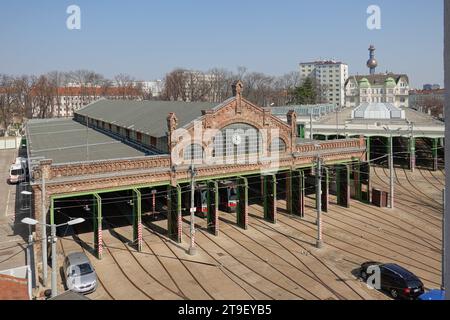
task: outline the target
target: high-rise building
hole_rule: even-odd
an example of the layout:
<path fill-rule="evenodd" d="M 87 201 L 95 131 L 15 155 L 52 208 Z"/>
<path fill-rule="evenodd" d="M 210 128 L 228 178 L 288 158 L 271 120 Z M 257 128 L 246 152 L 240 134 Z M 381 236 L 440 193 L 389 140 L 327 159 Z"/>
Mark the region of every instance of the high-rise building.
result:
<path fill-rule="evenodd" d="M 345 103 L 345 83 L 348 77 L 348 65 L 338 61 L 327 60 L 329 61 L 319 61 L 303 63 L 300 63 L 300 81 L 302 82 L 307 78 L 311 78 L 315 80 L 320 87 L 324 102 L 335 104 L 342 107 Z"/>

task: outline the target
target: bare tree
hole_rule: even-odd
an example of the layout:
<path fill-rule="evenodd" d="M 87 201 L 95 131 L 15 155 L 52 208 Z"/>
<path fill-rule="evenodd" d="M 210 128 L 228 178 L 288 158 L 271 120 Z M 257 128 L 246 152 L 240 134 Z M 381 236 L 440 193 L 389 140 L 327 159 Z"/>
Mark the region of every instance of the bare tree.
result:
<path fill-rule="evenodd" d="M 137 93 L 136 94 L 136 89 L 134 83 L 135 83 L 135 79 L 130 76 L 126 74 L 119 74 L 114 77 L 115 83 L 115 85 L 118 91 L 118 96 L 119 96 L 123 99 L 132 99 L 136 97 Z"/>
<path fill-rule="evenodd" d="M 53 106 L 55 97 L 55 88 L 54 84 L 50 82 L 46 75 L 42 75 L 39 77 L 33 77 L 31 97 L 32 95 L 31 102 L 33 116 L 40 118 L 48 118 L 53 116 L 52 111 Z"/>

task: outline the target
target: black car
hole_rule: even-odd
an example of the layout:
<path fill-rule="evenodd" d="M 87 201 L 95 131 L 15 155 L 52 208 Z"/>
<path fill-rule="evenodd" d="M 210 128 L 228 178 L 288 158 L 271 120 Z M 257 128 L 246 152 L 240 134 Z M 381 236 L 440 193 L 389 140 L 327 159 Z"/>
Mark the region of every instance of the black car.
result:
<path fill-rule="evenodd" d="M 367 262 L 361 265 L 360 274 L 361 278 L 365 281 L 367 281 L 374 271 L 372 270 L 368 270 L 369 267 L 379 267 L 380 275 L 380 289 L 389 292 L 394 299 L 404 298 L 402 299 L 416 299 L 424 293 L 424 285 L 418 277 L 404 268 L 396 264 L 384 264 L 377 262 Z"/>

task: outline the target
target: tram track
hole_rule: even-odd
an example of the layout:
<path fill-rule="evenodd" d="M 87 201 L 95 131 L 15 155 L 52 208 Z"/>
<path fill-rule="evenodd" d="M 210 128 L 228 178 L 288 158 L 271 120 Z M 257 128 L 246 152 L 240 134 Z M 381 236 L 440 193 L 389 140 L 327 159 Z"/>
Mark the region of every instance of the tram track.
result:
<path fill-rule="evenodd" d="M 444 178 L 444 182 L 440 181 L 442 180 L 437 177 L 436 176 L 433 172 L 432 170 L 427 170 L 430 174 L 438 183 L 440 185 L 444 188 L 445 188 L 445 175 Z M 442 191 L 442 188 L 439 189 Z"/>
<path fill-rule="evenodd" d="M 245 283 L 255 290 L 259 292 L 261 294 L 273 300 L 275 300 L 276 299 L 269 296 L 261 290 L 249 282 L 238 275 L 228 267 L 224 265 L 216 258 L 211 254 L 209 252 L 203 245 L 200 245 L 197 241 L 196 245 L 204 252 L 209 256 L 215 261 L 217 262 L 221 269 L 225 269 L 226 270 L 241 281 Z M 228 275 L 224 272 L 223 272 L 227 277 L 247 293 L 252 299 L 257 300 L 250 292 L 240 284 L 238 283 Z M 190 234 L 183 230 L 183 232 L 190 240 Z M 206 238 L 202 233 L 198 233 L 203 236 Z"/>
<path fill-rule="evenodd" d="M 289 265 L 294 268 L 302 274 L 307 277 L 321 285 L 330 292 L 338 299 L 347 300 L 343 296 L 327 285 L 315 275 L 315 273 L 310 269 L 290 250 L 281 245 L 282 248 L 290 253 L 299 262 L 306 268 L 315 276 L 311 276 L 304 271 L 293 264 L 283 257 L 267 247 L 260 244 L 254 239 L 243 232 L 233 225 L 228 221 L 222 218 L 221 217 L 221 221 L 225 222 L 233 229 L 252 242 L 266 250 Z M 230 239 L 244 247 L 241 243 L 237 242 L 233 237 L 222 231 L 222 234 L 224 234 Z M 257 229 L 253 228 L 255 230 L 261 232 L 263 235 L 268 236 L 263 233 Z M 316 295 L 311 292 L 312 291 L 307 291 L 312 295 Z M 281 244 L 274 239 L 272 240 L 274 242 Z M 301 287 L 305 290 L 307 290 L 303 285 Z M 264 259 L 260 258 L 261 259 L 265 261 Z M 273 267 L 273 264 L 270 265 Z M 299 285 L 298 283 L 295 284 Z"/>
<path fill-rule="evenodd" d="M 435 189 L 439 191 L 441 191 L 443 190 L 439 188 L 433 183 L 429 177 L 425 176 L 425 175 L 423 170 L 419 170 L 422 177 Z M 435 180 L 434 178 L 433 180 Z"/>
<path fill-rule="evenodd" d="M 397 182 L 398 187 L 402 189 L 397 189 L 396 195 L 397 193 L 396 201 L 403 204 L 407 207 L 417 210 L 416 208 L 412 208 L 411 205 L 420 205 L 429 208 L 430 210 L 438 212 L 439 210 L 433 205 L 429 203 L 425 203 L 418 202 L 418 198 L 412 195 L 410 190 L 403 186 L 403 184 L 399 181 L 397 176 L 394 177 Z M 382 186 L 383 184 L 389 189 L 391 184 L 385 181 L 390 179 L 389 175 L 386 171 L 387 169 L 383 167 L 372 167 L 376 177 L 380 180 Z M 383 177 L 379 174 L 377 169 L 383 172 Z M 431 217 L 436 218 L 433 214 Z M 430 216 L 429 213 L 425 215 Z M 423 219 L 423 217 L 420 218 Z"/>
<path fill-rule="evenodd" d="M 181 291 L 177 292 L 173 290 L 163 283 L 149 272 L 139 260 L 135 255 L 136 253 L 138 254 L 140 252 L 133 252 L 125 242 L 127 242 L 124 236 L 119 234 L 113 227 L 113 226 L 109 224 L 110 228 L 113 228 L 114 232 L 117 236 L 116 238 L 119 237 L 119 242 L 124 246 L 128 253 L 132 256 L 134 260 L 138 265 L 151 279 L 157 283 L 163 288 L 169 292 L 180 298 L 185 300 L 189 300 Z M 109 230 L 112 236 L 115 237 L 111 232 L 111 229 Z M 106 242 L 104 246 L 107 246 Z"/>
<path fill-rule="evenodd" d="M 328 214 L 324 215 L 328 221 L 328 224 L 336 228 L 348 231 L 346 232 L 353 235 L 356 237 L 361 237 L 361 234 L 364 234 L 364 239 L 367 239 L 367 234 L 377 239 L 376 244 L 387 250 L 388 249 L 397 254 L 409 258 L 407 256 L 397 249 L 389 248 L 385 246 L 380 244 L 380 241 L 384 242 L 388 241 L 385 238 L 368 230 L 369 228 L 365 227 L 366 222 L 359 220 L 362 225 L 361 227 L 351 223 L 350 221 L 344 221 L 340 219 L 335 218 L 334 215 L 345 215 L 341 212 L 337 211 L 333 208 L 331 208 Z M 412 247 L 405 245 L 396 242 L 392 244 L 402 249 L 406 250 L 410 250 Z M 428 258 L 437 262 L 441 262 L 427 255 L 424 255 Z M 349 230 L 353 229 L 352 228 L 362 233 L 359 234 Z M 351 208 L 347 208 L 348 211 L 356 213 Z M 422 245 L 423 248 L 426 248 L 426 250 L 430 250 L 430 248 Z M 391 233 L 393 237 L 397 237 L 396 233 Z M 345 225 L 341 227 L 335 224 L 336 223 Z M 331 219 L 335 223 L 329 223 Z M 437 253 L 441 253 L 437 250 L 433 250 Z M 375 229 L 378 230 L 378 228 Z"/>
<path fill-rule="evenodd" d="M 419 210 L 416 208 L 411 206 L 411 202 L 415 205 L 421 205 L 430 209 L 438 213 L 442 214 L 442 210 L 438 209 L 430 204 L 428 202 L 425 206 L 423 203 L 414 202 L 418 199 L 422 199 L 412 196 L 411 196 L 402 192 L 398 191 L 399 196 L 407 196 L 413 199 L 409 200 L 403 198 L 397 197 L 397 202 L 410 209 L 409 214 L 434 226 L 434 227 L 441 228 L 440 224 L 435 220 L 439 221 L 440 217 L 431 214 L 423 211 L 420 211 L 422 215 L 418 215 L 413 213 Z M 408 193 L 412 193 L 398 180 L 398 176 L 397 178 L 398 186 Z M 378 174 L 377 170 L 374 169 L 375 174 L 380 181 L 384 184 L 389 187 L 389 184 L 384 181 Z M 428 217 L 433 219 L 435 221 L 430 221 L 429 219 L 425 219 L 424 216 Z M 387 175 L 383 168 L 384 173 L 387 177 Z"/>
<path fill-rule="evenodd" d="M 99 282 L 103 290 L 112 300 L 116 300 L 115 298 L 107 288 L 104 283 L 100 276 L 99 276 L 97 272 L 97 279 Z M 68 240 L 64 238 L 62 238 L 59 242 L 64 256 L 66 256 L 66 253 L 63 242 L 66 240 L 69 241 L 73 241 L 77 243 L 81 248 L 86 255 L 86 251 L 83 246 L 74 239 L 75 240 Z"/>
<path fill-rule="evenodd" d="M 105 241 L 103 236 L 102 241 L 104 245 L 103 247 L 107 250 L 110 256 L 113 260 L 123 276 L 127 279 L 129 283 L 150 300 L 156 300 L 139 286 L 136 282 L 132 280 L 125 270 L 123 268 L 116 257 L 113 253 L 111 249 Z"/>
<path fill-rule="evenodd" d="M 340 211 L 337 213 L 352 220 L 357 220 L 364 224 L 370 225 L 374 230 L 380 230 L 384 233 L 407 242 L 411 242 L 417 245 L 437 253 L 441 253 L 441 250 L 438 243 L 434 244 L 429 242 L 433 240 L 427 239 L 426 240 L 422 237 L 421 239 L 425 244 L 417 241 L 417 234 L 408 230 L 402 226 L 389 220 L 392 216 L 387 214 L 381 210 L 375 207 L 371 208 L 374 211 L 379 212 L 386 216 L 386 220 L 380 220 L 375 220 L 374 216 L 367 217 L 364 213 L 367 209 L 360 204 L 355 202 L 351 208 L 347 208 L 346 211 L 354 213 L 356 217 L 347 215 L 344 211 Z M 391 228 L 397 229 L 405 233 L 413 236 L 413 238 L 408 237 L 404 236 L 392 231 L 387 230 L 386 227 L 381 227 L 372 223 L 371 220 L 375 223 L 387 224 Z M 361 210 L 356 212 L 351 209 L 354 207 Z M 360 215 L 364 220 L 358 218 Z"/>
<path fill-rule="evenodd" d="M 253 223 L 250 227 L 254 230 L 266 237 L 271 241 L 275 242 L 282 248 L 288 252 L 312 274 L 311 276 L 305 272 L 297 267 L 287 260 L 268 248 L 268 246 L 263 246 L 255 240 L 236 227 L 232 225 L 233 228 L 249 239 L 270 252 L 275 255 L 279 257 L 284 261 L 301 272 L 306 276 L 322 285 L 324 287 L 338 298 L 342 300 L 347 300 L 343 295 L 339 293 L 324 282 L 306 263 L 299 259 L 295 252 L 284 245 L 279 241 L 275 239 L 270 237 L 265 233 L 259 229 L 254 227 Z M 288 240 L 293 243 L 300 248 L 303 252 L 307 252 L 318 262 L 335 276 L 339 279 L 341 278 L 321 260 L 315 255 L 307 250 L 305 247 L 294 241 L 289 237 L 284 237 Z M 258 226 L 266 228 L 268 227 L 273 233 L 278 233 L 278 230 L 270 226 L 260 223 L 258 219 L 253 219 L 258 222 Z M 361 298 L 364 299 L 361 295 L 352 288 L 346 284 L 348 288 Z"/>
<path fill-rule="evenodd" d="M 323 235 L 335 240 L 343 244 L 348 245 L 365 253 L 384 258 L 384 259 L 394 261 L 400 263 L 405 263 L 403 262 L 397 259 L 382 253 L 374 251 L 376 249 L 370 250 L 366 247 L 363 247 L 347 241 L 336 237 L 327 232 L 323 232 Z M 288 215 L 279 212 L 279 216 L 289 219 L 289 220 L 306 227 L 314 232 L 318 231 L 314 227 L 307 224 L 302 224 Z M 360 254 L 355 253 L 355 251 L 351 252 L 335 244 L 327 244 L 337 249 L 352 255 L 359 256 L 367 261 L 367 257 Z M 292 226 L 285 222 L 279 219 L 278 222 L 289 227 L 294 229 L 309 237 L 314 240 L 316 239 L 314 235 L 311 235 L 297 228 Z M 434 274 L 427 269 L 420 266 L 409 264 L 410 265 L 418 270 L 429 273 Z M 429 279 L 423 278 L 431 282 L 433 281 Z M 340 229 L 346 232 L 348 231 L 341 228 Z M 390 250 L 390 248 L 385 248 L 385 250 Z"/>
<path fill-rule="evenodd" d="M 434 208 L 438 210 L 442 209 L 442 203 L 439 202 L 434 199 L 427 194 L 422 191 L 421 189 L 416 187 L 411 181 L 405 169 L 403 167 L 402 169 L 405 175 L 406 179 L 411 186 L 421 194 L 426 197 L 433 202 L 438 205 L 438 207 Z M 397 178 L 397 181 L 399 181 L 397 172 L 395 169 L 394 171 Z M 430 182 L 428 179 L 426 180 L 429 182 Z M 429 183 L 432 184 L 433 186 L 433 183 Z M 419 171 L 422 172 L 422 170 Z"/>
<path fill-rule="evenodd" d="M 166 239 L 159 237 L 161 241 L 165 246 L 170 251 L 177 261 L 179 261 L 198 286 L 202 289 L 207 296 L 212 300 L 216 300 L 214 297 L 201 283 L 186 264 L 186 262 L 179 258 L 177 254 L 175 252 L 167 243 Z M 145 238 L 143 236 L 143 241 L 146 242 Z M 148 244 L 147 242 L 147 246 L 149 246 Z"/>
<path fill-rule="evenodd" d="M 253 267 L 242 261 L 242 259 L 237 258 L 235 254 L 229 253 L 231 252 L 227 249 L 226 249 L 221 245 L 217 243 L 212 236 L 205 232 L 201 229 L 199 229 L 200 233 L 204 235 L 210 242 L 214 244 L 223 251 L 225 252 L 236 261 L 250 270 L 257 274 L 257 275 L 273 285 L 274 286 L 287 292 L 293 296 L 297 297 L 298 299 L 305 300 L 305 298 L 292 291 L 291 289 L 284 287 L 281 285 L 275 282 L 266 276 L 255 270 L 254 269 Z M 264 262 L 262 263 L 268 264 L 268 263 L 259 257 L 258 256 L 258 260 Z M 282 272 L 278 271 L 279 273 L 283 274 Z M 271 297 L 275 300 L 277 298 Z M 320 300 L 317 296 L 316 299 Z M 289 279 L 290 278 L 283 275 L 284 276 Z M 274 267 L 272 266 L 269 264 L 270 267 Z"/>
<path fill-rule="evenodd" d="M 348 242 L 341 239 L 335 237 L 327 233 L 324 233 L 327 237 L 360 250 L 365 254 L 359 253 L 355 250 L 349 251 L 340 246 L 335 244 L 327 243 L 327 245 L 347 254 L 348 256 L 352 256 L 359 257 L 362 261 L 376 260 L 376 258 L 371 258 L 367 256 L 372 255 L 375 257 L 382 257 L 387 261 L 391 261 L 401 263 L 401 261 L 399 261 L 394 258 L 385 255 L 378 252 L 374 252 Z M 284 225 L 313 239 L 315 239 L 314 237 L 294 226 L 279 219 L 277 223 Z M 422 280 L 423 279 L 431 283 L 435 286 L 439 286 L 440 284 L 432 280 L 422 276 Z M 428 273 L 429 271 L 423 268 L 419 268 L 412 266 L 414 268 Z M 307 226 L 310 230 L 316 231 L 314 228 L 305 224 L 301 226 Z M 294 219 L 289 219 L 294 221 L 298 224 L 299 222 Z M 278 214 L 284 217 L 284 214 Z"/>

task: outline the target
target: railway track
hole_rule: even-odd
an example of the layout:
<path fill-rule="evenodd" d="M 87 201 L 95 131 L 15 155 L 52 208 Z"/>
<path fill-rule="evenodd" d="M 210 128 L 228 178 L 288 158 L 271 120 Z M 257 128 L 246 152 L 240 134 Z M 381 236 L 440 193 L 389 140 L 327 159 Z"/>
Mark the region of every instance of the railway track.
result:
<path fill-rule="evenodd" d="M 173 290 L 163 283 L 149 272 L 145 267 L 139 260 L 135 255 L 135 254 L 125 242 L 127 242 L 127 240 L 121 235 L 116 231 L 114 229 L 114 231 L 119 239 L 118 239 L 128 252 L 133 258 L 133 259 L 138 265 L 150 278 L 161 286 L 161 287 L 182 299 L 189 300 L 181 291 L 177 292 Z M 110 225 L 110 228 L 114 227 Z M 107 246 L 106 242 L 104 246 Z M 107 223 L 109 222 L 104 221 Z"/>
<path fill-rule="evenodd" d="M 281 285 L 275 282 L 268 277 L 257 271 L 251 266 L 239 259 L 234 255 L 227 249 L 226 249 L 215 241 L 213 237 L 204 231 L 200 229 L 198 229 L 199 233 L 203 234 L 209 241 L 226 253 L 233 259 L 253 272 L 263 279 L 270 283 L 274 286 L 289 293 L 291 295 L 298 298 L 299 299 L 304 300 L 305 298 L 292 291 L 292 290 Z M 258 257 L 259 261 L 261 261 L 266 264 L 268 263 L 265 260 Z M 278 298 L 272 297 L 270 297 L 274 300 Z M 281 274 L 284 274 L 279 271 Z M 317 299 L 319 299 L 318 296 Z"/>
<path fill-rule="evenodd" d="M 445 188 L 445 175 L 444 178 L 444 182 L 440 181 L 442 180 L 437 177 L 436 176 L 433 172 L 432 170 L 427 170 L 430 174 L 438 183 L 440 185 L 444 188 Z M 442 190 L 442 188 L 439 189 Z"/>
<path fill-rule="evenodd" d="M 358 256 L 365 261 L 375 259 L 373 258 L 369 258 L 367 254 L 372 255 L 375 257 L 381 257 L 384 259 L 400 263 L 404 263 L 404 262 L 392 257 L 373 250 L 375 249 L 370 250 L 366 247 L 356 245 L 345 240 L 339 238 L 327 232 L 323 232 L 323 235 L 329 238 L 338 241 L 334 244 L 326 244 L 351 255 Z M 279 217 L 283 217 L 288 219 L 304 227 L 306 226 L 309 229 L 314 233 L 317 232 L 316 229 L 308 224 L 302 224 L 298 221 L 290 216 L 279 212 Z M 311 235 L 297 228 L 286 222 L 279 219 L 278 222 L 291 228 L 302 234 L 306 235 L 312 239 L 313 242 L 316 238 L 315 235 Z M 337 243 L 341 243 L 347 245 L 356 249 L 351 252 L 336 244 Z M 414 266 L 410 264 L 413 267 L 424 272 L 433 273 L 421 266 Z M 359 249 L 364 255 L 355 252 Z M 433 282 L 433 280 L 423 277 L 426 280 Z M 436 285 L 440 285 L 437 282 Z M 348 230 L 343 230 L 346 232 Z M 389 250 L 389 248 L 385 248 Z"/>
<path fill-rule="evenodd" d="M 438 243 L 430 243 L 434 240 L 426 239 L 422 238 L 423 243 L 417 241 L 417 233 L 412 232 L 404 227 L 405 224 L 401 225 L 392 221 L 392 219 L 398 219 L 390 215 L 383 211 L 383 210 L 376 207 L 371 208 L 371 210 L 383 214 L 385 220 L 378 220 L 378 217 L 371 215 L 367 216 L 365 215 L 367 208 L 361 204 L 356 201 L 351 207 L 346 209 L 346 211 L 339 212 L 340 215 L 352 220 L 356 220 L 367 225 L 369 225 L 374 228 L 372 229 L 379 230 L 381 225 L 376 225 L 371 222 L 372 220 L 376 223 L 386 224 L 390 227 L 395 229 L 400 230 L 406 234 L 410 235 L 413 237 L 408 237 L 398 234 L 398 232 L 389 231 L 386 227 L 382 227 L 382 232 L 396 238 L 400 239 L 404 241 L 411 242 L 426 249 L 438 253 L 442 252 Z M 351 212 L 356 216 L 350 216 L 345 213 L 347 212 Z M 351 208 L 356 208 L 360 211 L 355 211 Z M 357 219 L 359 215 L 362 219 Z"/>
<path fill-rule="evenodd" d="M 112 300 L 116 300 L 114 297 L 104 284 L 104 283 L 99 275 L 97 273 L 97 279 L 99 282 L 103 290 L 111 299 Z M 66 253 L 63 242 L 68 239 L 66 239 L 62 238 L 59 242 L 64 256 L 66 256 Z M 84 248 L 79 242 L 74 239 L 75 240 L 70 240 L 68 241 L 73 241 L 77 243 L 82 249 L 85 254 L 86 254 L 86 250 Z"/>
<path fill-rule="evenodd" d="M 156 300 L 144 290 L 141 288 L 139 284 L 132 280 L 128 274 L 123 268 L 113 253 L 111 249 L 105 241 L 104 236 L 102 239 L 104 246 L 103 246 L 108 252 L 111 257 L 115 263 L 115 264 L 120 271 L 123 276 L 128 280 L 128 282 L 146 297 L 150 300 Z"/>
<path fill-rule="evenodd" d="M 346 245 L 348 245 L 356 249 L 351 251 L 347 250 L 341 246 L 334 244 L 327 243 L 327 245 L 347 254 L 349 256 L 354 256 L 359 258 L 363 261 L 376 260 L 374 257 L 381 257 L 387 261 L 391 261 L 401 263 L 401 262 L 388 256 L 369 250 L 365 247 L 356 246 L 353 244 L 343 240 L 335 237 L 327 233 L 324 233 L 328 238 L 333 239 Z M 315 239 L 315 238 L 289 223 L 280 220 L 279 218 L 278 223 L 279 223 L 288 227 L 296 231 Z M 440 284 L 433 280 L 423 277 L 421 277 L 434 285 L 432 286 L 439 286 Z M 428 270 L 421 268 L 416 268 L 424 272 L 428 272 Z M 312 227 L 306 225 L 310 230 L 317 231 Z M 296 219 L 289 219 L 294 221 Z M 281 216 L 285 216 L 282 213 Z M 370 255 L 374 256 L 371 258 Z"/>
<path fill-rule="evenodd" d="M 224 269 L 238 279 L 244 283 L 245 283 L 256 291 L 270 299 L 274 300 L 274 298 L 272 298 L 258 288 L 257 288 L 252 284 L 237 274 L 228 267 L 223 265 L 220 261 L 211 254 L 209 252 L 203 245 L 200 245 L 197 241 L 196 246 L 199 248 L 220 265 L 220 269 L 221 268 L 223 273 L 232 281 L 248 294 L 251 298 L 255 300 L 259 300 L 261 299 L 256 299 L 250 292 L 235 280 L 229 275 L 224 272 L 223 272 L 223 268 Z M 190 234 L 183 230 L 183 232 L 190 240 Z M 199 233 L 196 234 L 204 236 L 203 234 Z"/>
<path fill-rule="evenodd" d="M 433 202 L 438 205 L 438 207 L 434 207 L 438 210 L 441 208 L 442 210 L 442 203 L 439 202 L 434 199 L 427 194 L 422 191 L 421 188 L 417 188 L 411 181 L 405 169 L 403 168 L 402 168 L 406 178 L 409 184 L 422 195 L 426 197 Z M 394 171 L 398 181 L 399 180 L 398 177 L 397 170 L 394 170 Z M 427 179 L 428 183 L 429 181 L 432 186 L 434 184 L 432 183 Z M 422 172 L 422 170 L 419 171 Z"/>
<path fill-rule="evenodd" d="M 399 191 L 397 187 L 397 194 L 399 195 L 396 199 L 397 202 L 412 210 L 409 213 L 409 214 L 430 224 L 436 227 L 440 228 L 440 224 L 435 221 L 441 219 L 435 215 L 432 215 L 426 212 L 422 211 L 421 212 L 422 215 L 418 215 L 414 213 L 418 210 L 417 208 L 412 206 L 411 204 L 429 208 L 430 209 L 437 212 L 437 213 L 442 214 L 442 211 L 434 206 L 429 204 L 424 205 L 424 204 L 416 201 L 422 197 L 412 196 L 408 194 L 412 193 L 399 181 L 397 176 L 397 181 L 398 187 L 405 191 Z M 374 172 L 376 176 L 381 182 L 383 184 L 389 187 L 389 183 L 385 182 L 383 178 L 379 176 L 378 171 L 374 167 Z M 424 218 L 424 216 L 428 217 L 433 219 L 433 221 Z M 383 167 L 383 172 L 386 177 L 388 177 L 387 173 L 385 172 Z M 400 196 L 408 197 L 409 199 L 401 198 Z"/>
<path fill-rule="evenodd" d="M 221 218 L 221 221 L 226 222 L 234 230 L 238 232 L 253 243 L 259 246 L 268 251 L 273 255 L 280 259 L 307 277 L 318 283 L 324 287 L 333 294 L 336 298 L 345 299 L 338 293 L 324 283 L 324 282 L 317 278 L 312 277 L 280 255 L 276 253 L 272 250 L 267 247 L 268 246 L 263 246 L 255 240 L 240 230 L 236 227 L 232 225 L 225 219 Z M 258 255 L 253 251 L 246 247 L 240 242 L 239 242 L 233 237 L 229 235 L 224 231 L 222 231 L 222 234 L 225 234 L 228 238 L 242 247 L 246 250 L 250 252 L 257 257 L 262 261 L 267 264 L 268 264 L 267 260 Z M 302 285 L 283 274 L 286 277 L 292 281 L 307 292 L 316 298 L 320 300 L 320 298 Z M 290 252 L 300 263 L 304 265 L 302 261 L 297 258 L 289 249 L 283 248 Z M 269 265 L 276 270 L 281 273 L 281 271 L 274 267 L 274 263 Z"/>
<path fill-rule="evenodd" d="M 328 224 L 349 234 L 355 236 L 355 238 L 360 238 L 363 233 L 364 235 L 364 239 L 368 240 L 369 236 L 376 239 L 376 241 L 372 241 L 378 246 L 384 249 L 392 252 L 398 255 L 414 261 L 420 263 L 424 263 L 423 260 L 418 260 L 411 257 L 392 247 L 388 247 L 380 243 L 386 242 L 390 242 L 380 235 L 374 233 L 367 230 L 367 228 L 358 227 L 350 222 L 345 222 L 340 219 L 334 218 L 334 215 L 339 215 L 340 213 L 331 208 L 330 213 L 325 215 Z M 397 242 L 391 244 L 397 247 L 402 248 L 408 252 L 411 248 L 410 246 L 402 245 Z M 441 262 L 436 259 L 426 256 L 430 259 L 438 263 Z M 351 231 L 352 229 L 355 229 L 360 232 L 358 233 Z M 338 224 L 341 224 L 345 226 L 339 226 Z M 330 221 L 332 219 L 333 223 Z M 429 266 L 427 267 L 434 268 Z M 429 250 L 429 248 L 426 249 Z"/>
<path fill-rule="evenodd" d="M 315 281 L 324 287 L 333 294 L 337 298 L 343 300 L 347 300 L 343 295 L 339 293 L 328 285 L 322 280 L 317 275 L 306 263 L 299 259 L 295 252 L 284 245 L 279 241 L 275 239 L 270 237 L 265 233 L 252 225 L 251 228 L 266 237 L 270 239 L 270 241 L 277 243 L 280 247 L 287 251 L 301 264 L 309 271 L 312 275 L 307 274 L 302 270 L 294 265 L 290 262 L 283 258 L 278 254 L 268 248 L 268 246 L 263 246 L 255 240 L 234 226 L 232 227 L 246 237 L 250 239 L 273 254 L 279 257 L 284 261 L 301 272 L 306 276 Z M 324 263 L 313 254 L 309 253 L 317 261 L 326 268 L 339 278 L 340 277 Z M 270 228 L 274 233 L 278 233 L 276 229 L 271 226 L 269 226 L 262 224 L 256 219 L 254 220 L 258 222 L 259 226 L 266 228 Z M 300 245 L 288 237 L 285 238 L 290 241 L 299 247 L 305 252 L 309 252 L 304 246 Z M 353 288 L 349 287 L 352 291 L 362 298 Z"/>
<path fill-rule="evenodd" d="M 212 294 L 206 289 L 192 272 L 187 265 L 186 262 L 179 258 L 178 256 L 173 249 L 169 246 L 164 238 L 160 237 L 161 242 L 164 244 L 173 255 L 182 265 L 196 283 L 206 294 L 211 300 L 216 300 Z M 146 242 L 145 238 L 143 236 L 143 241 Z M 147 246 L 149 246 L 148 243 Z"/>

